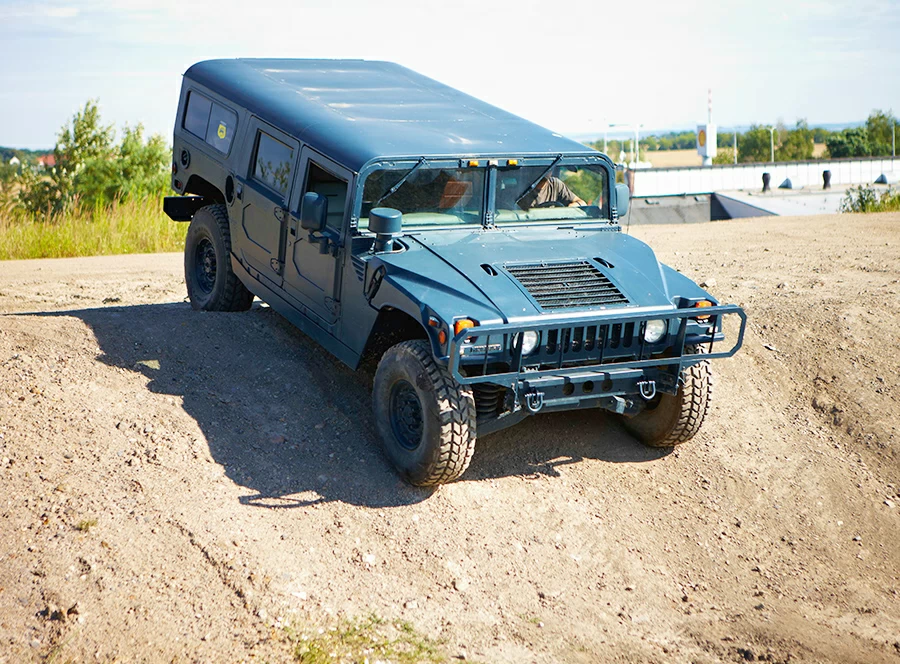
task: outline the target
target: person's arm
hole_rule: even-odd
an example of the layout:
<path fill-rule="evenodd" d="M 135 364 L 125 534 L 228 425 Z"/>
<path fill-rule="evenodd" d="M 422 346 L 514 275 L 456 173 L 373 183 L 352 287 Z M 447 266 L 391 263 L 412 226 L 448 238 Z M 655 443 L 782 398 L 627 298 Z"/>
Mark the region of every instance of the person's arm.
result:
<path fill-rule="evenodd" d="M 569 207 L 583 206 L 588 204 L 578 196 L 561 180 L 557 178 L 554 178 L 555 182 L 554 183 L 558 190 L 554 199 Z"/>

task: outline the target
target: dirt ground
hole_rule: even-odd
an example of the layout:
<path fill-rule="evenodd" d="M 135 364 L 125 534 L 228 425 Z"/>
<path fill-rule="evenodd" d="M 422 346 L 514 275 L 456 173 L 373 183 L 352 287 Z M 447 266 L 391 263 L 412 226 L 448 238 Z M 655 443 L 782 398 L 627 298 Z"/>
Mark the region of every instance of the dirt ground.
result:
<path fill-rule="evenodd" d="M 0 662 L 278 662 L 292 659 L 292 631 L 324 629 L 340 619 L 369 616 L 408 621 L 417 633 L 439 642 L 447 657 L 488 662 L 900 662 L 900 390 L 900 214 L 881 215 L 759 219 L 691 225 L 632 227 L 668 263 L 704 284 L 723 301 L 744 305 L 750 320 L 744 347 L 733 359 L 716 361 L 714 407 L 700 435 L 674 452 L 647 450 L 628 436 L 614 418 L 598 413 L 544 415 L 483 439 L 464 478 L 432 492 L 401 483 L 379 452 L 370 411 L 370 375 L 353 373 L 264 305 L 242 314 L 197 313 L 185 303 L 179 254 L 0 262 Z"/>

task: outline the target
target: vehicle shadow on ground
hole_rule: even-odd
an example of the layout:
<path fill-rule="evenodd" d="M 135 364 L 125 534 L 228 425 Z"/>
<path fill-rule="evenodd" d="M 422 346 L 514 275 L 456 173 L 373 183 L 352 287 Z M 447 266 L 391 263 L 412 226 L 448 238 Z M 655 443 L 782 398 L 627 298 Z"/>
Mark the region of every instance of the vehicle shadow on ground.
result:
<path fill-rule="evenodd" d="M 91 327 L 101 351 L 98 361 L 145 375 L 150 392 L 180 397 L 185 411 L 200 426 L 213 459 L 222 466 L 230 479 L 254 493 L 240 499 L 245 504 L 282 510 L 331 500 L 372 507 L 409 505 L 427 499 L 434 491 L 412 487 L 400 480 L 380 451 L 371 411 L 371 373 L 349 369 L 268 307 L 257 304 L 246 313 L 196 312 L 186 302 L 37 313 L 33 316 L 74 316 Z M 472 465 L 462 481 L 517 475 L 557 475 L 557 467 L 591 458 L 614 462 L 654 461 L 666 452 L 648 449 L 633 440 L 611 419 L 596 411 L 542 415 L 480 440 Z M 176 436 L 189 446 L 188 434 Z"/>

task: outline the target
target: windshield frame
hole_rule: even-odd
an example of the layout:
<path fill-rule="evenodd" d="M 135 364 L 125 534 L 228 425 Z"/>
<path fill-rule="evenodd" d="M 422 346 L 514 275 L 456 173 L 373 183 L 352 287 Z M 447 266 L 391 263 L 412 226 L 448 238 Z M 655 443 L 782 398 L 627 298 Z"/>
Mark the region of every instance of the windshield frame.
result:
<path fill-rule="evenodd" d="M 592 153 L 525 155 L 479 155 L 460 157 L 420 155 L 372 159 L 361 169 L 356 179 L 354 200 L 350 221 L 350 232 L 356 235 L 373 235 L 368 229 L 359 229 L 366 179 L 377 170 L 407 171 L 423 164 L 430 169 L 449 169 L 470 168 L 484 172 L 484 202 L 482 206 L 482 217 L 480 229 L 530 227 L 552 225 L 614 225 L 618 223 L 615 219 L 613 204 L 606 204 L 605 215 L 599 217 L 571 218 L 566 217 L 535 220 L 504 221 L 499 226 L 495 224 L 497 175 L 500 168 L 508 167 L 511 162 L 516 162 L 519 167 L 539 167 L 544 168 L 573 166 L 580 167 L 589 166 L 602 168 L 605 172 L 605 199 L 611 202 L 615 186 L 615 167 L 607 156 L 601 153 Z M 413 233 L 425 231 L 471 229 L 473 227 L 456 224 L 420 226 L 408 226 L 404 225 L 404 232 Z M 478 166 L 467 166 L 473 161 L 478 161 Z"/>

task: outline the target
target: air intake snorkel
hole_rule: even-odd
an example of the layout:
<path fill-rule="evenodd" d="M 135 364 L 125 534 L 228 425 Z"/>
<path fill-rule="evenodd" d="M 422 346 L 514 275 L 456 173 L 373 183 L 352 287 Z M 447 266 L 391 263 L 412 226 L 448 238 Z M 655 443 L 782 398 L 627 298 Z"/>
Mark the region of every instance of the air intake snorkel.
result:
<path fill-rule="evenodd" d="M 376 237 L 374 247 L 374 253 L 390 252 L 394 251 L 394 239 L 402 234 L 402 213 L 398 210 L 391 208 L 378 207 L 371 210 L 369 214 L 369 230 L 375 233 Z"/>

